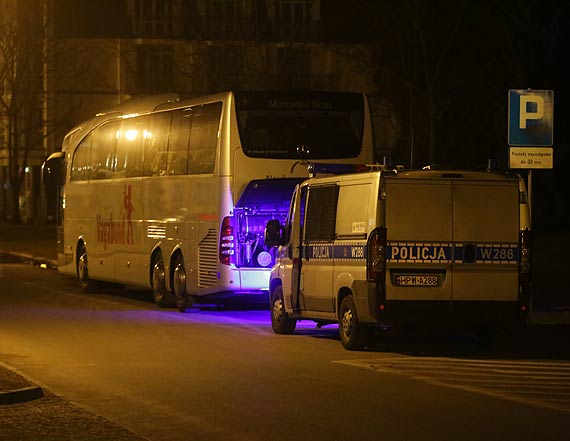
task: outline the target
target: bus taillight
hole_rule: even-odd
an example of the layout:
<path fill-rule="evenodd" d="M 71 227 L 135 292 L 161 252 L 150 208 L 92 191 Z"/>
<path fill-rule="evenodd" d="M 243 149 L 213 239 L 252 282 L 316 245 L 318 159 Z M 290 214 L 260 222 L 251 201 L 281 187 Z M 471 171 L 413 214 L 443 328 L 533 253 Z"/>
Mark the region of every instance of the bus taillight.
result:
<path fill-rule="evenodd" d="M 370 235 L 367 242 L 367 280 L 376 282 L 383 283 L 385 282 L 386 267 L 386 258 L 387 232 L 386 228 L 380 227 L 373 230 Z"/>
<path fill-rule="evenodd" d="M 231 217 L 225 217 L 222 222 L 220 238 L 219 245 L 219 259 L 220 263 L 226 265 L 230 265 L 234 254 L 234 242 L 233 227 L 231 224 Z"/>

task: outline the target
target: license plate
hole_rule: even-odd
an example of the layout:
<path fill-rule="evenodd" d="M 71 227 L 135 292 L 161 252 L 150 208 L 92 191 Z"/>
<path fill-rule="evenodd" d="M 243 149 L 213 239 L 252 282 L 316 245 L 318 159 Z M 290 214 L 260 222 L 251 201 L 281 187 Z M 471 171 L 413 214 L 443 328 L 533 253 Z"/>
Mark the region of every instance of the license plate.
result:
<path fill-rule="evenodd" d="M 407 274 L 399 274 L 394 276 L 394 281 L 396 286 L 411 287 L 417 286 L 430 287 L 434 287 L 439 286 L 439 279 L 438 275 Z"/>

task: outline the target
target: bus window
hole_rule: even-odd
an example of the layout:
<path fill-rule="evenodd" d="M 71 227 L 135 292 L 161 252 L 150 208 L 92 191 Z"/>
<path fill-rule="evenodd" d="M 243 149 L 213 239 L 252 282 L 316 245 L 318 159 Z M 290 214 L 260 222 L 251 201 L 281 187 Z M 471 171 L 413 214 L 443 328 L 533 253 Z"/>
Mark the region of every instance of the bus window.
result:
<path fill-rule="evenodd" d="M 163 176 L 167 174 L 168 135 L 170 127 L 170 120 L 171 116 L 170 112 L 162 112 L 151 115 L 148 127 L 150 128 L 144 141 L 143 172 L 144 176 Z"/>
<path fill-rule="evenodd" d="M 361 153 L 364 129 L 364 96 L 354 93 L 339 94 L 331 93 L 318 93 L 304 94 L 252 92 L 236 94 L 236 107 L 239 131 L 244 153 L 249 157 L 283 159 L 329 159 L 354 158 Z"/>
<path fill-rule="evenodd" d="M 91 164 L 90 159 L 91 155 L 92 135 L 90 134 L 83 139 L 76 149 L 72 160 L 70 181 L 76 181 L 89 180 L 91 172 Z"/>
<path fill-rule="evenodd" d="M 168 162 L 167 166 L 169 175 L 185 175 L 188 171 L 188 155 L 190 132 L 192 124 L 192 108 L 177 110 L 172 113 L 171 131 L 169 136 L 168 157 Z"/>
<path fill-rule="evenodd" d="M 117 139 L 116 134 L 120 127 L 120 121 L 114 121 L 102 125 L 94 130 L 92 137 L 92 158 L 91 162 L 93 166 L 91 178 L 95 180 L 106 179 L 112 178 L 115 172 L 116 164 L 116 149 Z"/>
<path fill-rule="evenodd" d="M 137 177 L 142 176 L 142 164 L 143 142 L 146 131 L 146 121 L 148 121 L 148 117 L 144 116 L 142 117 L 131 118 L 123 120 L 120 127 L 116 132 L 117 143 L 116 164 L 116 172 L 114 177 Z"/>
<path fill-rule="evenodd" d="M 190 137 L 190 146 L 188 166 L 188 174 L 200 174 L 213 173 L 220 120 L 222 102 L 193 107 L 193 115 L 191 132 Z"/>

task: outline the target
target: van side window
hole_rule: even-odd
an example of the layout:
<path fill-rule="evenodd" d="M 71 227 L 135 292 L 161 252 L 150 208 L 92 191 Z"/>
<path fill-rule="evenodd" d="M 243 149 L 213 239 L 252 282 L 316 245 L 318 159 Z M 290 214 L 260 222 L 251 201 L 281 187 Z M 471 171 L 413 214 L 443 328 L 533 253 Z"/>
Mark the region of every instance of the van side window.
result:
<path fill-rule="evenodd" d="M 367 184 L 344 185 L 340 188 L 339 197 L 339 206 L 342 207 L 342 215 L 337 217 L 336 224 L 336 231 L 337 235 L 336 239 L 349 239 L 358 236 L 366 235 L 366 227 L 369 216 L 369 203 L 364 203 L 370 199 L 371 186 L 368 182 Z"/>
<path fill-rule="evenodd" d="M 333 241 L 335 237 L 336 211 L 338 196 L 338 188 L 335 184 L 317 187 L 311 187 L 309 193 L 307 209 L 305 221 L 305 241 Z"/>

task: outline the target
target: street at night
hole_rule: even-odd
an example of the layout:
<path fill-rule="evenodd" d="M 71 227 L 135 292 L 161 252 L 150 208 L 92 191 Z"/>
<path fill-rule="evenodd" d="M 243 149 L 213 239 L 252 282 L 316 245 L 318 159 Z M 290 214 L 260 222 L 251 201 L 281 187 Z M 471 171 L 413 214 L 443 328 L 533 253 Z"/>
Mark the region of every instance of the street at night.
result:
<path fill-rule="evenodd" d="M 570 369 L 568 327 L 538 327 L 518 338 L 501 335 L 493 346 L 483 346 L 471 332 L 405 330 L 378 334 L 371 350 L 355 352 L 342 349 L 334 326 L 317 329 L 309 322 L 302 322 L 293 336 L 279 336 L 272 333 L 268 310 L 261 307 L 249 310 L 242 308 L 206 309 L 184 313 L 156 308 L 148 292 L 107 290 L 96 294 L 83 294 L 77 287 L 77 281 L 31 265 L 6 261 L 0 265 L 0 332 L 2 336 L 0 359 L 54 393 L 150 440 L 271 440 L 294 439 L 333 440 L 457 440 L 480 439 L 564 440 L 570 427 Z"/>
<path fill-rule="evenodd" d="M 568 56 L 570 0 L 412 0 L 396 1 L 289 0 L 0 0 L 0 441 L 565 441 L 570 439 L 570 80 Z"/>

